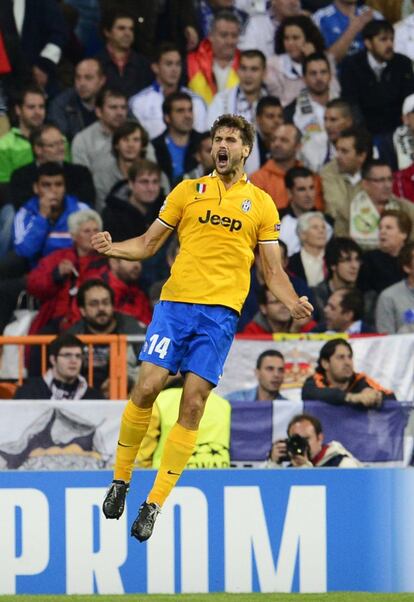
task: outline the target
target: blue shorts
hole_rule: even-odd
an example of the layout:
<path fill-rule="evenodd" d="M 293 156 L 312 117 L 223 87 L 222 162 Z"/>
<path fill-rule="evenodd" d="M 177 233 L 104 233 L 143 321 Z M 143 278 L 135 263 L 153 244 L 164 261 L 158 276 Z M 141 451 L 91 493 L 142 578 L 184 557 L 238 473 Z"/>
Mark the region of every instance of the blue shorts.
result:
<path fill-rule="evenodd" d="M 155 307 L 153 317 L 146 334 L 146 339 L 139 357 L 140 361 L 146 361 L 164 367 L 174 374 L 179 371 L 183 373 L 192 372 L 217 386 L 223 371 L 224 364 L 234 337 L 239 316 L 234 310 L 223 306 L 164 301 L 159 301 Z"/>

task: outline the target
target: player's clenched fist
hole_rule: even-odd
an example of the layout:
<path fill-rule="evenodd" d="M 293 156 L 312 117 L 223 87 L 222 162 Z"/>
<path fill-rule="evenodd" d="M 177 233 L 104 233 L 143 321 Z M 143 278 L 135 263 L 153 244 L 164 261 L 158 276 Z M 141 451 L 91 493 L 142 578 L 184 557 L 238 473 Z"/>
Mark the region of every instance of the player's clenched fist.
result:
<path fill-rule="evenodd" d="M 291 316 L 295 319 L 300 319 L 310 317 L 312 314 L 314 309 L 312 305 L 308 300 L 309 299 L 305 296 L 300 297 L 291 310 Z"/>
<path fill-rule="evenodd" d="M 110 255 L 112 250 L 112 239 L 110 233 L 105 231 L 93 235 L 91 239 L 91 245 L 93 249 L 100 253 L 104 255 Z"/>

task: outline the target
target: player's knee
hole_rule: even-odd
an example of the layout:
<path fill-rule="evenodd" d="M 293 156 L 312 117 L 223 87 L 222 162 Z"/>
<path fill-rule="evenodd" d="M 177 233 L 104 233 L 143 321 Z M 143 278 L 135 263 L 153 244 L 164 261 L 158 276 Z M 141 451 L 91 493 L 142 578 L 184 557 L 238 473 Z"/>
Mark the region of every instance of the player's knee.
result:
<path fill-rule="evenodd" d="M 162 389 L 162 384 L 157 381 L 148 379 L 143 382 L 138 384 L 136 388 L 137 399 L 145 403 L 150 403 L 154 401 Z"/>

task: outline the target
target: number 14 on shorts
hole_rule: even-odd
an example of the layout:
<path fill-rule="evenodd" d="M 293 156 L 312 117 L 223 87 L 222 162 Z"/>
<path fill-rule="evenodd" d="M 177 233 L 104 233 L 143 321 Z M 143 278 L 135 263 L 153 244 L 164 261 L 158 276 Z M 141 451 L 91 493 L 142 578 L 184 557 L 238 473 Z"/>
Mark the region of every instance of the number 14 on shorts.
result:
<path fill-rule="evenodd" d="M 159 355 L 160 359 L 164 359 L 167 354 L 168 348 L 170 344 L 171 339 L 167 337 L 162 337 L 161 340 L 159 334 L 155 334 L 150 337 L 148 350 L 146 351 L 149 356 L 155 353 Z"/>

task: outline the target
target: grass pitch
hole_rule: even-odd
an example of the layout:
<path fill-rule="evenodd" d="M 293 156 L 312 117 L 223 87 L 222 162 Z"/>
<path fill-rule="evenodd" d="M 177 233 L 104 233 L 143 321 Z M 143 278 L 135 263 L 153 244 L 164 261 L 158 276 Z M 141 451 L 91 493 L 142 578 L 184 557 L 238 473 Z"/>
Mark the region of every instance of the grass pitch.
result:
<path fill-rule="evenodd" d="M 200 594 L 150 595 L 143 594 L 131 595 L 87 595 L 83 596 L 71 595 L 54 596 L 36 595 L 22 595 L 0 596 L 0 602 L 414 602 L 414 593 L 400 594 L 378 594 L 359 592 L 339 592 L 324 594 L 263 594 L 259 593 L 241 594 L 228 594 L 224 593 Z"/>

